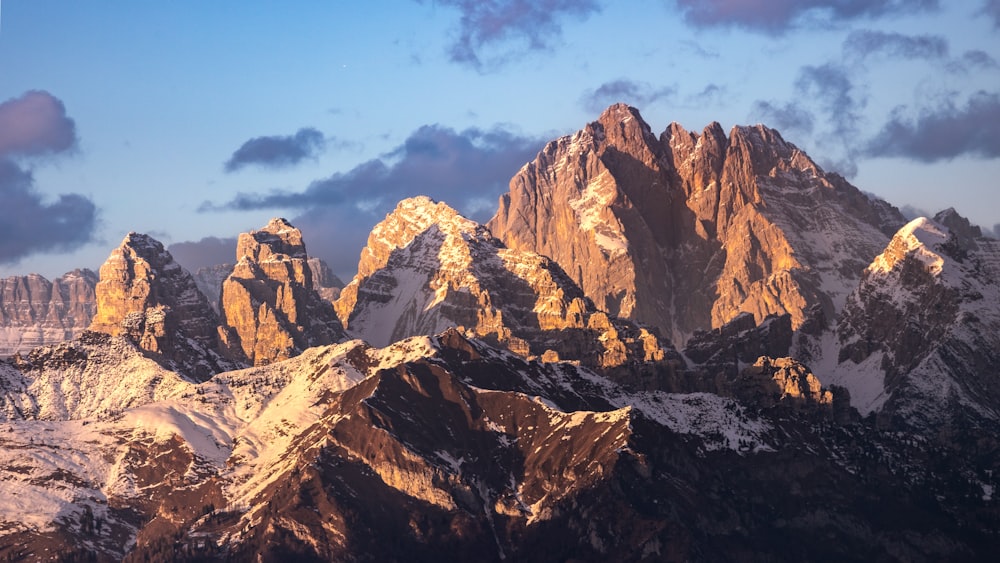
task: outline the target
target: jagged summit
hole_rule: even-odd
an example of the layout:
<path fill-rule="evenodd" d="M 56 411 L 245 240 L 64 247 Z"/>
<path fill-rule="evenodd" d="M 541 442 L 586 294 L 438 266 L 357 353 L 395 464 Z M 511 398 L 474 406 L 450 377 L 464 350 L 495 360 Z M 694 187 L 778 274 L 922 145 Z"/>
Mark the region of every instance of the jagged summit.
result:
<path fill-rule="evenodd" d="M 283 261 L 285 256 L 291 258 L 306 259 L 307 255 L 301 232 L 293 226 L 284 218 L 272 218 L 267 225 L 258 230 L 253 230 L 248 233 L 241 233 L 238 239 L 236 256 L 238 260 L 246 259 L 251 262 L 262 263 L 270 260 L 277 261 Z"/>
<path fill-rule="evenodd" d="M 795 329 L 819 330 L 834 319 L 867 263 L 885 247 L 890 235 L 905 222 L 889 204 L 868 197 L 835 174 L 827 174 L 804 153 L 774 130 L 762 125 L 733 127 L 727 138 L 718 122 L 710 124 L 699 136 L 673 123 L 657 138 L 635 108 L 617 103 L 575 134 L 552 141 L 514 177 L 487 227 L 510 248 L 540 253 L 554 259 L 602 310 L 657 327 L 680 342 L 696 331 L 719 327 L 744 312 L 752 313 L 758 322 L 773 314 L 790 314 Z"/>
<path fill-rule="evenodd" d="M 599 312 L 556 263 L 535 253 L 507 249 L 482 226 L 465 218 L 445 204 L 421 197 L 404 200 L 374 229 L 362 254 L 358 274 L 344 289 L 336 306 L 349 331 L 380 347 L 408 336 L 431 333 L 458 326 L 477 336 L 495 341 L 523 356 L 539 356 L 575 360 L 597 367 L 615 367 L 629 361 L 657 361 L 665 359 L 666 351 L 652 333 Z"/>

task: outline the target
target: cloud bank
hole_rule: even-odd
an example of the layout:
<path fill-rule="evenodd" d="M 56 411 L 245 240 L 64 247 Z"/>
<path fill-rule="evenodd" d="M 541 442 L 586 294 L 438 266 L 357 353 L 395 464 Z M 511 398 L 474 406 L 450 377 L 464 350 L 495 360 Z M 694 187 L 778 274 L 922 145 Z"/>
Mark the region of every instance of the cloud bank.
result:
<path fill-rule="evenodd" d="M 457 36 L 449 48 L 450 59 L 454 62 L 471 66 L 479 70 L 502 64 L 514 53 L 528 51 L 544 51 L 552 48 L 554 42 L 561 36 L 562 20 L 567 17 L 585 18 L 600 10 L 597 0 L 493 0 L 489 1 L 473 0 L 435 0 L 434 4 L 452 7 L 460 13 Z"/>
<path fill-rule="evenodd" d="M 37 192 L 32 172 L 24 167 L 23 162 L 32 158 L 68 152 L 77 148 L 75 122 L 67 116 L 63 102 L 45 91 L 30 91 L 19 97 L 0 103 L 0 215 L 0 263 L 13 263 L 29 255 L 41 252 L 66 251 L 77 248 L 92 240 L 97 223 L 97 208 L 91 200 L 79 194 L 63 194 L 50 202 Z"/>
<path fill-rule="evenodd" d="M 250 165 L 255 165 L 271 168 L 280 168 L 294 165 L 306 159 L 316 158 L 326 145 L 326 141 L 322 133 L 314 128 L 302 128 L 293 135 L 287 136 L 265 136 L 253 138 L 242 144 L 225 163 L 224 167 L 227 172 L 233 172 Z"/>
<path fill-rule="evenodd" d="M 868 144 L 866 151 L 868 156 L 902 156 L 925 162 L 933 162 L 965 155 L 983 158 L 1000 158 L 1000 129 L 996 126 L 1000 121 L 1000 94 L 980 91 L 970 97 L 964 107 L 957 107 L 953 101 L 948 101 L 937 107 L 924 110 L 916 119 L 906 120 L 899 110 Z"/>
<path fill-rule="evenodd" d="M 795 26 L 798 22 L 808 16 L 817 15 L 836 21 L 846 21 L 864 17 L 874 17 L 910 13 L 938 8 L 938 0 L 676 0 L 676 4 L 691 24 L 701 27 L 732 26 L 770 34 L 780 34 Z"/>
<path fill-rule="evenodd" d="M 893 32 L 886 32 L 870 30 L 858 30 L 850 33 L 844 41 L 843 48 L 848 56 L 858 59 L 862 59 L 876 55 L 884 55 L 892 58 L 913 59 L 939 59 L 947 56 L 949 48 L 947 40 L 941 36 L 931 35 L 923 35 L 911 36 Z"/>

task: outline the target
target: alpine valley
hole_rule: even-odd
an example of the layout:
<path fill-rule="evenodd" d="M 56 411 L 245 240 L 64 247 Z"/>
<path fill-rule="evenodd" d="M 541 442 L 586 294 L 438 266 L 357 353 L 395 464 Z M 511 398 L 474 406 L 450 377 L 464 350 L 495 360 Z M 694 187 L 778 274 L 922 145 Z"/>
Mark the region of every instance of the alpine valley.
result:
<path fill-rule="evenodd" d="M 0 339 L 9 358 L 0 364 L 0 558 L 22 561 L 994 561 L 1000 542 L 1000 245 L 951 209 L 908 222 L 895 207 L 857 189 L 763 125 L 734 127 L 728 134 L 715 122 L 696 134 L 671 123 L 658 137 L 635 109 L 618 103 L 573 135 L 554 140 L 516 173 L 492 220 L 481 225 L 424 196 L 403 200 L 370 234 L 353 280 L 343 286 L 307 251 L 301 232 L 282 218 L 241 236 L 233 263 L 190 274 L 152 237 L 131 232 L 96 274 L 80 269 L 52 282 L 35 275 L 0 280 Z"/>

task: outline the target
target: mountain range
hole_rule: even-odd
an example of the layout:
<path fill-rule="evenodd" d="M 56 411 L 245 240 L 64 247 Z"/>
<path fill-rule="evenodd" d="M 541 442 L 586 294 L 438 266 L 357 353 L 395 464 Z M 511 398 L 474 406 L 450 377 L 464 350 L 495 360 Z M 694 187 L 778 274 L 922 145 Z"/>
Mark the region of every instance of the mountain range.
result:
<path fill-rule="evenodd" d="M 0 555 L 18 561 L 440 561 L 768 561 L 785 560 L 894 561 L 991 560 L 1000 544 L 1000 512 L 995 493 L 1000 450 L 1000 245 L 951 209 L 908 222 L 896 208 L 824 170 L 776 131 L 759 124 L 725 131 L 715 122 L 696 135 L 673 123 L 657 136 L 635 108 L 617 103 L 577 133 L 550 142 L 514 175 L 493 219 L 480 225 L 443 203 L 420 197 L 403 200 L 370 233 L 354 278 L 344 286 L 308 253 L 300 231 L 281 218 L 239 237 L 234 263 L 190 274 L 152 237 L 131 232 L 96 274 L 83 269 L 50 283 L 36 275 L 2 280 L 0 334 L 11 357 L 0 365 Z"/>

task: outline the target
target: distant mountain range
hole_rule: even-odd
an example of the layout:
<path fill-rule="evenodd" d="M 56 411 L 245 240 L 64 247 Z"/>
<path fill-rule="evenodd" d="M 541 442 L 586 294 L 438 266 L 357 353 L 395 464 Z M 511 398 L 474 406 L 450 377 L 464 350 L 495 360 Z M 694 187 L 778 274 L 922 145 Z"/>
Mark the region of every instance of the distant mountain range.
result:
<path fill-rule="evenodd" d="M 552 141 L 514 176 L 495 216 L 483 226 L 424 196 L 404 200 L 371 232 L 354 279 L 344 286 L 308 253 L 300 231 L 281 218 L 240 237 L 234 263 L 190 274 L 153 238 L 132 232 L 110 256 L 99 272 L 77 271 L 51 283 L 37 276 L 2 280 L 0 334 L 12 358 L 0 364 L 0 557 L 23 561 L 746 561 L 813 560 L 992 561 L 1000 544 L 1000 438 L 1000 246 L 952 210 L 909 222 L 893 207 L 825 171 L 777 132 L 761 125 L 690 134 L 674 123 L 657 137 L 636 109 L 619 103 L 575 134 Z"/>

